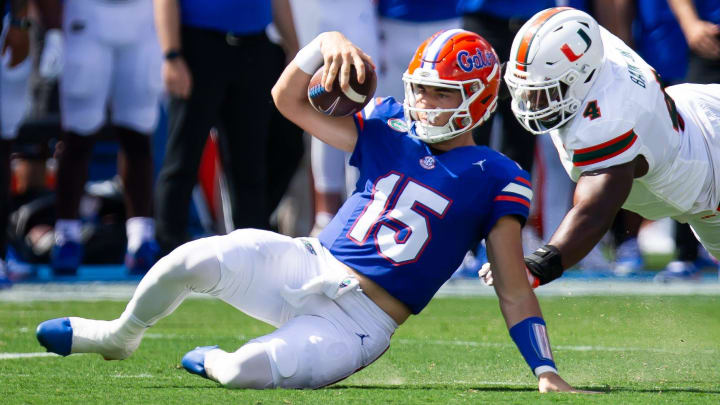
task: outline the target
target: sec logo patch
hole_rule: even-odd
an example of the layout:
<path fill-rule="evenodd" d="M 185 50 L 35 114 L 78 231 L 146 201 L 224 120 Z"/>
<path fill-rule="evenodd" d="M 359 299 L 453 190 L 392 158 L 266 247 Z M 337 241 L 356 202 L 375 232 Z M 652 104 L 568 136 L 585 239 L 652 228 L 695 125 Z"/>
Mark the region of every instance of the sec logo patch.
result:
<path fill-rule="evenodd" d="M 420 165 L 425 169 L 430 170 L 435 168 L 435 158 L 432 156 L 425 156 L 419 160 Z"/>

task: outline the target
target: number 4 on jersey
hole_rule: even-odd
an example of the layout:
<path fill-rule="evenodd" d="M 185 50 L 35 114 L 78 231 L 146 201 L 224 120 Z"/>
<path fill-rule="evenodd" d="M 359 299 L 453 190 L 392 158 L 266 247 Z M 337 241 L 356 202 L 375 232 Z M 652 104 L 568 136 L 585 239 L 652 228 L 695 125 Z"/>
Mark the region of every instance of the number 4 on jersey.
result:
<path fill-rule="evenodd" d="M 601 112 L 597 104 L 597 100 L 589 101 L 583 113 L 583 117 L 588 118 L 591 120 L 601 117 Z"/>

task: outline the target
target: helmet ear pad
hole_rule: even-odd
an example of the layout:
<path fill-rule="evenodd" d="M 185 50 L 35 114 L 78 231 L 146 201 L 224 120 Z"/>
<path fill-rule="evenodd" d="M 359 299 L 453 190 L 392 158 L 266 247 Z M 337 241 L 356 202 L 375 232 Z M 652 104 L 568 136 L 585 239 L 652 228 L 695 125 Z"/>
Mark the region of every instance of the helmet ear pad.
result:
<path fill-rule="evenodd" d="M 453 138 L 471 130 L 489 118 L 496 106 L 501 77 L 498 57 L 491 45 L 480 35 L 460 29 L 439 31 L 422 43 L 415 53 L 403 77 L 405 84 L 405 114 L 410 130 L 410 135 L 429 143 L 439 142 Z M 463 100 L 457 108 L 443 111 L 454 111 L 447 125 L 435 127 L 417 122 L 417 113 L 423 109 L 416 108 L 412 85 L 420 85 L 450 88 L 459 91 Z"/>

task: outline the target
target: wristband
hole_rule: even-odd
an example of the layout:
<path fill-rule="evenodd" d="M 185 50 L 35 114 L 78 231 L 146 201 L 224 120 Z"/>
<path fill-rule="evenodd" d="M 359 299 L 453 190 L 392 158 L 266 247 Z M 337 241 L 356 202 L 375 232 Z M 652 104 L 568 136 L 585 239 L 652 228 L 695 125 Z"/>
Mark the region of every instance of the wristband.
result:
<path fill-rule="evenodd" d="M 549 244 L 541 247 L 531 254 L 524 258 L 525 264 L 529 272 L 539 279 L 539 285 L 544 285 L 561 276 L 563 272 L 561 256 L 560 251 L 555 247 Z"/>
<path fill-rule="evenodd" d="M 544 320 L 539 317 L 529 317 L 515 325 L 509 330 L 511 336 L 526 362 L 537 377 L 541 374 L 547 372 L 553 372 L 557 374 L 557 370 L 553 359 L 549 341 Z"/>
<path fill-rule="evenodd" d="M 320 47 L 320 42 L 317 36 L 297 53 L 294 59 L 295 64 L 304 72 L 312 76 L 323 63 L 324 59 Z"/>

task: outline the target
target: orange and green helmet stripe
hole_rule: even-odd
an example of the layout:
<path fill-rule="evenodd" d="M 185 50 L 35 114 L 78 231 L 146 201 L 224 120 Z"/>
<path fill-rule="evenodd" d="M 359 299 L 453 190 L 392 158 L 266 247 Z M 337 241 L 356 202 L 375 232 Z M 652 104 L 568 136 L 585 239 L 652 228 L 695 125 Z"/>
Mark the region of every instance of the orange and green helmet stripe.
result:
<path fill-rule="evenodd" d="M 575 10 L 570 7 L 554 7 L 556 8 L 547 9 L 539 15 L 535 19 L 525 32 L 519 45 L 516 57 L 516 65 L 518 70 L 525 71 L 531 45 L 537 33 L 544 24 L 553 16 L 563 11 L 570 10 Z"/>

